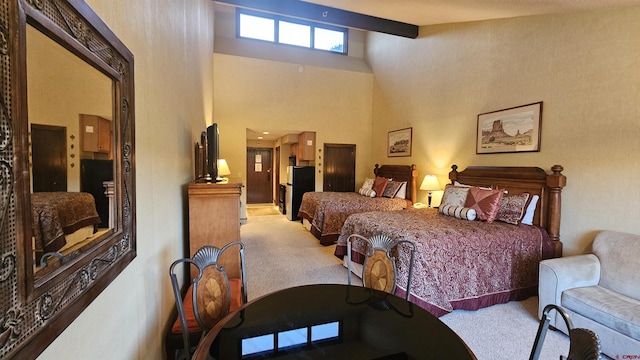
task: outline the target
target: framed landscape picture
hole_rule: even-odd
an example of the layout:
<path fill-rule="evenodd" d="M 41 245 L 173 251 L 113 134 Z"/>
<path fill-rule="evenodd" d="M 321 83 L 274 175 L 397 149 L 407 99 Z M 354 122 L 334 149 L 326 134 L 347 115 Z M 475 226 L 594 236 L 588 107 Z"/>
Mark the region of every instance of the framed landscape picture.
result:
<path fill-rule="evenodd" d="M 542 102 L 530 104 L 516 107 L 482 114 L 478 114 L 477 125 L 477 139 L 476 154 L 482 154 L 501 153 L 524 152 L 533 152 L 540 151 L 540 134 L 541 122 Z"/>
<path fill-rule="evenodd" d="M 388 132 L 388 149 L 387 153 L 388 157 L 394 157 L 411 156 L 412 142 L 412 128 L 407 128 Z"/>

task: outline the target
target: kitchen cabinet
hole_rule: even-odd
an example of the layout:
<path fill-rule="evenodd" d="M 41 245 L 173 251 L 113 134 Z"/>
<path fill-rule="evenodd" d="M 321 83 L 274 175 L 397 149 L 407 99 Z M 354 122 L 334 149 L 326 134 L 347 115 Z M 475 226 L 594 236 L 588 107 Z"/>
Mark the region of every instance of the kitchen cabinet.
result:
<path fill-rule="evenodd" d="M 82 151 L 88 152 L 107 153 L 111 153 L 112 133 L 112 124 L 111 120 L 95 115 L 80 114 L 80 130 Z"/>
<path fill-rule="evenodd" d="M 303 132 L 298 135 L 297 156 L 296 154 L 298 160 L 309 161 L 315 161 L 315 150 L 316 152 L 315 141 L 316 133 L 307 131 L 308 132 Z"/>

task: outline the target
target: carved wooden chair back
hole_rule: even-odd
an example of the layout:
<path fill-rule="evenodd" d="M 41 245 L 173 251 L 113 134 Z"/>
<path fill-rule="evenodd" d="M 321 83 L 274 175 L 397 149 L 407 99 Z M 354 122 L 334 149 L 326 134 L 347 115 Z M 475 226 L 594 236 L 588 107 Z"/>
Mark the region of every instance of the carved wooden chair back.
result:
<path fill-rule="evenodd" d="M 406 299 L 409 300 L 413 266 L 415 255 L 415 245 L 413 242 L 406 240 L 396 242 L 386 235 L 374 235 L 370 239 L 357 234 L 351 234 L 347 240 L 348 270 L 348 284 L 351 285 L 351 254 L 352 242 L 358 241 L 362 241 L 366 243 L 366 249 L 361 278 L 364 286 L 392 294 L 396 291 L 397 275 L 396 259 L 392 252 L 394 248 L 398 249 L 402 245 L 407 247 L 410 252 L 410 258 L 407 271 L 408 272 L 406 288 Z"/>
<path fill-rule="evenodd" d="M 179 316 L 178 317 L 179 324 L 174 324 L 172 331 L 176 333 L 181 331 L 184 344 L 185 353 L 189 355 L 191 350 L 189 332 L 200 332 L 204 334 L 231 311 L 235 310 L 247 302 L 245 261 L 244 256 L 244 244 L 240 242 L 232 242 L 221 248 L 213 246 L 204 246 L 197 251 L 192 258 L 177 259 L 170 267 L 170 276 Z M 225 268 L 219 265 L 218 261 L 225 252 L 234 247 L 239 247 L 241 279 L 228 278 Z M 194 266 L 197 271 L 191 274 L 195 274 L 184 298 L 182 296 L 175 271 L 176 266 L 187 263 Z M 190 271 L 187 267 L 184 271 Z"/>
<path fill-rule="evenodd" d="M 588 329 L 580 328 L 574 328 L 568 313 L 561 307 L 554 304 L 550 304 L 545 306 L 534 343 L 529 360 L 537 360 L 539 359 L 546 333 L 549 327 L 550 317 L 549 313 L 554 310 L 562 317 L 567 327 L 569 333 L 570 345 L 568 357 L 560 356 L 561 360 L 601 360 L 601 346 L 600 341 L 596 333 Z"/>

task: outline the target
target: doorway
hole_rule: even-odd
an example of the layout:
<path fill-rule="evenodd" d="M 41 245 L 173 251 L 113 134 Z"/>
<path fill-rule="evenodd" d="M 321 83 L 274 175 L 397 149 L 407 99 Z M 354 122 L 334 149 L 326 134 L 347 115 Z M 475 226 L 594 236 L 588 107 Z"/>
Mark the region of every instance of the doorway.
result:
<path fill-rule="evenodd" d="M 33 192 L 46 192 L 67 191 L 67 167 L 66 134 L 66 127 L 32 124 L 31 129 L 32 174 Z"/>
<path fill-rule="evenodd" d="M 269 203 L 274 204 L 273 190 L 272 167 L 273 150 L 269 148 L 247 148 L 247 165 L 246 169 L 247 179 L 246 189 L 247 195 L 247 204 Z"/>
<path fill-rule="evenodd" d="M 356 190 L 355 185 L 355 156 L 356 144 L 324 144 L 324 164 L 323 187 L 323 191 L 346 192 L 353 192 Z"/>

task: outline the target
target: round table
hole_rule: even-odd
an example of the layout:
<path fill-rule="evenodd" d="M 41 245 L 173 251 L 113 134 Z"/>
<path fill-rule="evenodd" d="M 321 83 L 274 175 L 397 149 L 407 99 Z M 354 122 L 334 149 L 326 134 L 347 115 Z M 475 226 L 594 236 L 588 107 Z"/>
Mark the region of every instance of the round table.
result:
<path fill-rule="evenodd" d="M 204 360 L 212 357 L 219 360 L 272 358 L 342 359 L 476 359 L 474 354 L 457 334 L 431 313 L 403 299 L 390 294 L 362 287 L 333 284 L 319 284 L 295 287 L 277 291 L 254 300 L 226 317 L 201 340 L 193 358 Z"/>

